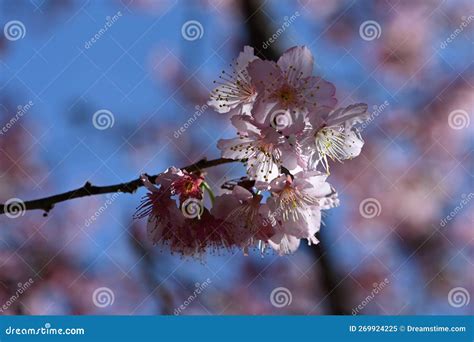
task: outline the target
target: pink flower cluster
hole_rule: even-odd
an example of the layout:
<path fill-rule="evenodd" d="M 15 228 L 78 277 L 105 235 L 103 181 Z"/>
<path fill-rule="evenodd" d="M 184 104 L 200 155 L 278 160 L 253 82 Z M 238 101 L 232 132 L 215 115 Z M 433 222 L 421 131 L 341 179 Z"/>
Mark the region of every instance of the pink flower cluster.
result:
<path fill-rule="evenodd" d="M 137 212 L 138 217 L 148 216 L 148 231 L 154 242 L 170 245 L 171 250 L 186 255 L 200 255 L 209 248 L 242 248 L 245 252 L 252 247 L 256 247 L 263 252 L 268 245 L 280 254 L 293 253 L 298 247 L 301 239 L 307 239 L 309 244 L 318 244 L 315 234 L 319 231 L 321 223 L 321 211 L 335 207 L 340 203 L 336 192 L 327 181 L 330 160 L 341 161 L 355 157 L 360 154 L 363 142 L 355 125 L 368 119 L 367 104 L 355 104 L 342 108 L 336 108 L 335 87 L 323 78 L 312 75 L 314 60 L 308 47 L 294 47 L 286 51 L 277 62 L 262 60 L 255 56 L 253 48 L 245 47 L 236 60 L 231 72 L 223 72 L 207 103 L 219 113 L 232 113 L 231 121 L 237 132 L 237 138 L 219 140 L 218 145 L 224 158 L 243 162 L 248 173 L 244 180 L 234 185 L 228 192 L 214 198 L 212 191 L 202 176 L 174 168 L 169 169 L 157 177 L 154 185 L 145 176 L 142 181 L 150 191 Z M 213 203 L 210 211 L 203 206 L 204 193 L 209 193 Z"/>

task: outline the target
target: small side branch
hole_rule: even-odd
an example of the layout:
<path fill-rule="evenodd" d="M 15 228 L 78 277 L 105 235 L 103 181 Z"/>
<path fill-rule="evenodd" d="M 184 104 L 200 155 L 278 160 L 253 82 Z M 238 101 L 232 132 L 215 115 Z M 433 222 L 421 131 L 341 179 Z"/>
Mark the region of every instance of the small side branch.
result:
<path fill-rule="evenodd" d="M 139 188 L 143 186 L 141 179 L 138 178 L 131 181 L 114 185 L 102 186 L 97 186 L 93 185 L 89 182 L 86 182 L 82 187 L 63 193 L 43 198 L 27 201 L 21 203 L 22 210 L 43 210 L 47 214 L 58 203 L 78 198 L 111 193 L 134 193 Z M 189 172 L 199 172 L 205 169 L 223 164 L 234 162 L 235 160 L 221 158 L 212 160 L 202 159 L 195 163 L 181 168 Z M 0 204 L 0 215 L 5 213 L 8 209 L 5 204 Z M 155 181 L 157 174 L 149 177 L 151 181 Z"/>

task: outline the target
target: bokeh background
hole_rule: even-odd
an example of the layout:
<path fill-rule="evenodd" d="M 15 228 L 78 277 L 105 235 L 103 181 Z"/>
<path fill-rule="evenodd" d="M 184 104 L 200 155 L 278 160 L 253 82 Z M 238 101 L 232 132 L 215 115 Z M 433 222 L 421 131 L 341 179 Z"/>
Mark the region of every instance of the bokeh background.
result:
<path fill-rule="evenodd" d="M 326 213 L 318 247 L 303 246 L 293 255 L 284 257 L 223 251 L 211 253 L 201 260 L 185 259 L 154 246 L 146 239 L 145 222 L 131 219 L 145 189 L 129 194 L 90 197 L 58 204 L 45 218 L 42 211 L 30 211 L 16 218 L 0 215 L 0 314 L 273 314 L 472 314 L 474 237 L 473 224 L 473 69 L 474 5 L 470 0 L 352 1 L 163 0 L 93 1 L 55 0 L 1 0 L 0 5 L 0 28 L 15 20 L 21 22 L 19 37 L 0 32 L 0 203 L 13 198 L 28 200 L 66 191 L 90 182 L 99 186 L 132 180 L 142 172 L 157 174 L 172 165 L 183 166 L 205 157 L 217 158 L 216 140 L 236 134 L 228 119 L 204 107 L 212 82 L 246 44 L 252 44 L 260 56 L 273 58 L 293 45 L 307 45 L 316 57 L 315 72 L 335 84 L 340 105 L 366 101 L 373 115 L 362 133 L 366 142 L 361 157 L 332 167 L 330 182 L 339 190 L 341 206 Z M 244 169 L 236 164 L 209 169 L 210 181 L 218 188 L 223 182 L 243 175 Z M 102 109 L 111 112 L 114 124 L 102 130 L 93 125 L 93 114 Z M 188 36 L 182 26 L 193 20 L 198 35 Z M 284 287 L 282 306 L 270 299 Z M 180 135 L 174 133 L 192 118 L 197 118 Z M 263 44 L 276 33 L 275 42 Z"/>

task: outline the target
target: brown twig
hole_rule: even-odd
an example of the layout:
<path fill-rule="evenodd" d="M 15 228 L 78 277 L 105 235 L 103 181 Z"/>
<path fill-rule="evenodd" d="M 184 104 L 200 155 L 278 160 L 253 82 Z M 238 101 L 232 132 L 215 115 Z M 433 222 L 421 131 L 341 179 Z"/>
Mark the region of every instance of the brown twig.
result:
<path fill-rule="evenodd" d="M 111 193 L 134 193 L 139 188 L 143 186 L 142 179 L 138 178 L 128 182 L 105 186 L 97 186 L 93 185 L 89 182 L 86 182 L 82 187 L 63 193 L 43 198 L 23 202 L 18 205 L 21 206 L 21 210 L 43 210 L 47 214 L 58 203 L 82 197 Z M 202 159 L 195 163 L 181 168 L 189 172 L 199 172 L 204 169 L 236 161 L 230 159 L 221 158 L 212 160 Z M 5 204 L 0 204 L 0 214 L 5 214 L 8 208 L 6 208 Z M 157 176 L 157 175 L 148 176 L 153 183 Z"/>

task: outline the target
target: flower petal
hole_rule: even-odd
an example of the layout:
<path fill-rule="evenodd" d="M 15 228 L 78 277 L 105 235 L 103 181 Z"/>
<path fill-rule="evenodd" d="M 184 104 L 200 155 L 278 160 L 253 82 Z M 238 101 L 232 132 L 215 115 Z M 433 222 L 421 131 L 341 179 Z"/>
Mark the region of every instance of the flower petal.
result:
<path fill-rule="evenodd" d="M 293 236 L 282 233 L 278 233 L 268 240 L 269 246 L 280 254 L 278 255 L 282 255 L 294 253 L 298 248 L 301 240 Z"/>
<path fill-rule="evenodd" d="M 369 116 L 367 112 L 367 104 L 359 103 L 335 110 L 329 114 L 327 122 L 328 126 L 345 125 L 346 128 L 351 128 L 356 124 L 367 120 Z"/>
<path fill-rule="evenodd" d="M 222 152 L 221 155 L 224 158 L 232 159 L 237 160 L 247 159 L 252 152 L 253 145 L 255 140 L 251 138 L 245 137 L 239 137 L 241 138 L 222 139 L 218 141 L 217 146 Z"/>
<path fill-rule="evenodd" d="M 281 175 L 271 181 L 270 183 L 270 187 L 271 191 L 277 193 L 283 190 L 283 189 L 287 183 L 287 179 L 288 179 L 286 175 Z"/>
<path fill-rule="evenodd" d="M 257 135 L 260 134 L 260 130 L 253 121 L 251 117 L 246 115 L 236 115 L 231 118 L 231 122 L 234 127 L 238 130 L 238 132 L 245 134 L 253 134 Z"/>
<path fill-rule="evenodd" d="M 257 59 L 251 62 L 248 67 L 248 72 L 252 82 L 257 88 L 258 92 L 262 93 L 266 90 L 268 92 L 273 92 L 273 87 L 281 81 L 278 80 L 282 79 L 281 70 L 275 62 L 264 60 Z"/>
<path fill-rule="evenodd" d="M 239 200 L 232 194 L 223 194 L 216 197 L 213 205 L 211 209 L 211 214 L 215 217 L 224 220 L 226 220 L 229 215 L 236 207 L 240 206 Z"/>
<path fill-rule="evenodd" d="M 240 72 L 246 69 L 250 63 L 251 62 L 259 58 L 254 55 L 254 51 L 253 47 L 248 46 L 244 46 L 244 50 L 243 51 L 239 53 L 239 55 L 236 60 L 235 66 L 236 72 Z"/>
<path fill-rule="evenodd" d="M 278 65 L 286 76 L 290 83 L 295 84 L 297 79 L 303 78 L 311 76 L 313 69 L 314 60 L 313 56 L 311 52 L 307 47 L 303 46 L 295 46 L 295 47 L 288 49 L 279 59 L 277 63 Z"/>
<path fill-rule="evenodd" d="M 359 132 L 353 131 L 355 130 L 351 130 L 345 133 L 344 150 L 346 154 L 346 159 L 350 159 L 358 156 L 361 152 L 361 150 L 364 144 L 364 142 L 358 133 Z"/>
<path fill-rule="evenodd" d="M 253 198 L 253 194 L 249 191 L 241 186 L 237 185 L 235 186 L 234 187 L 232 193 L 237 199 L 243 202 L 251 200 Z"/>
<path fill-rule="evenodd" d="M 307 102 L 307 106 L 311 109 L 314 109 L 319 107 L 324 106 L 331 108 L 335 107 L 337 103 L 337 99 L 334 97 L 336 90 L 335 86 L 331 83 L 320 77 L 310 77 L 301 82 L 302 89 L 301 91 L 304 95 Z"/>

